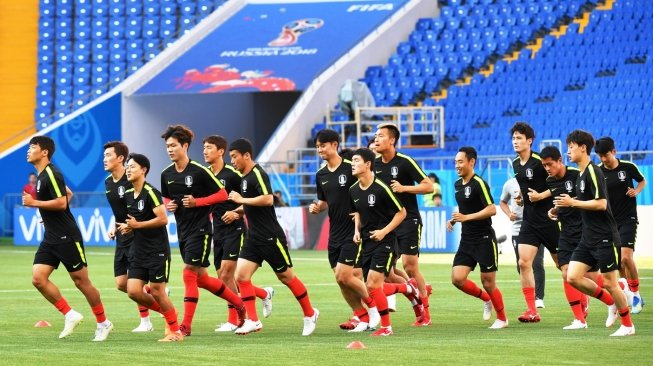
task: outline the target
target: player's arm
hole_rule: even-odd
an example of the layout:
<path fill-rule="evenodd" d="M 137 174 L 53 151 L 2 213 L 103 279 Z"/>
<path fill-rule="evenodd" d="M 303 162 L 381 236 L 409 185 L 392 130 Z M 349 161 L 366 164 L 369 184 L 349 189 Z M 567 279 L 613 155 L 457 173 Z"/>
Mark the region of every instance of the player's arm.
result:
<path fill-rule="evenodd" d="M 398 211 L 394 214 L 393 218 L 384 228 L 380 230 L 372 231 L 370 238 L 380 241 L 389 233 L 396 229 L 404 220 L 407 214 L 403 206 L 400 211 Z"/>
<path fill-rule="evenodd" d="M 637 185 L 633 188 L 628 188 L 627 192 L 625 193 L 630 197 L 635 197 L 643 190 L 647 183 L 646 179 L 642 177 L 642 181 L 637 182 Z"/>
<path fill-rule="evenodd" d="M 552 197 L 551 191 L 549 190 L 548 189 L 542 192 L 538 192 L 532 188 L 528 188 L 529 193 L 528 194 L 528 195 L 530 202 L 537 202 L 542 200 L 548 198 Z"/>
<path fill-rule="evenodd" d="M 417 185 L 408 186 L 402 185 L 395 180 L 391 181 L 390 185 L 393 191 L 394 192 L 399 193 L 424 194 L 433 193 L 434 189 L 433 184 L 428 177 L 426 177 L 420 181 Z"/>
<path fill-rule="evenodd" d="M 354 235 L 353 240 L 355 244 L 360 244 L 361 240 L 360 229 L 360 215 L 358 212 L 354 212 L 349 215 L 352 215 L 354 222 Z"/>
<path fill-rule="evenodd" d="M 32 207 L 46 210 L 51 211 L 62 211 L 66 209 L 68 202 L 66 196 L 62 196 L 54 199 L 45 201 L 41 200 L 37 200 L 32 197 L 29 193 L 24 192 L 22 196 L 22 201 L 24 206 L 28 207 Z"/>
<path fill-rule="evenodd" d="M 232 191 L 229 195 L 229 199 L 238 204 L 243 205 L 263 207 L 269 206 L 273 206 L 274 201 L 272 194 L 261 195 L 254 197 L 248 198 L 242 197 L 237 191 Z"/>
<path fill-rule="evenodd" d="M 452 222 L 459 222 L 472 221 L 483 220 L 491 217 L 496 215 L 496 208 L 494 204 L 489 204 L 484 208 L 480 211 L 473 213 L 465 215 L 455 211 L 452 215 Z"/>
<path fill-rule="evenodd" d="M 591 200 L 584 201 L 573 198 L 566 194 L 562 194 L 554 199 L 554 203 L 555 207 L 568 207 L 582 209 L 592 211 L 603 211 L 607 210 L 607 199 L 603 198 L 599 198 Z"/>
<path fill-rule="evenodd" d="M 317 214 L 327 209 L 328 205 L 326 201 L 320 200 L 318 199 L 309 205 L 309 212 L 313 214 Z"/>
<path fill-rule="evenodd" d="M 68 186 L 66 186 L 66 195 L 68 202 L 70 202 L 73 196 L 73 192 L 70 190 Z"/>
<path fill-rule="evenodd" d="M 214 205 L 227 200 L 228 196 L 226 190 L 222 184 L 208 168 L 201 166 L 199 167 L 203 170 L 201 175 L 205 185 L 211 193 L 207 196 L 201 197 L 195 197 L 191 195 L 185 195 L 182 200 L 183 206 L 190 208 Z"/>
<path fill-rule="evenodd" d="M 137 221 L 133 216 L 129 215 L 124 225 L 132 229 L 151 229 L 161 227 L 167 225 L 168 222 L 166 210 L 164 205 L 160 204 L 152 210 L 156 216 L 150 220 L 144 221 Z"/>

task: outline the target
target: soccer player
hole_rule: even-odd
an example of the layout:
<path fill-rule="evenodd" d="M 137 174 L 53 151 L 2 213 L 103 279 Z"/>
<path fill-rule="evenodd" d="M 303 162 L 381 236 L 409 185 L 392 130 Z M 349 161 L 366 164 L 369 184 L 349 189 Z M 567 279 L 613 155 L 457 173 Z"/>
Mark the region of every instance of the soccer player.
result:
<path fill-rule="evenodd" d="M 351 161 L 338 155 L 340 136 L 335 130 L 325 129 L 318 132 L 315 138 L 317 152 L 326 163 L 316 174 L 316 185 L 318 200 L 309 206 L 309 212 L 316 214 L 328 209 L 329 225 L 328 259 L 344 299 L 352 309 L 354 313 L 353 319 L 339 325 L 341 329 L 347 329 L 353 332 L 360 332 L 377 326 L 380 319 L 374 300 L 370 297 L 363 281 L 355 275 L 354 269 L 359 247 L 353 242 L 354 224 L 350 216 L 351 205 L 349 195 L 349 189 L 355 182 L 352 174 Z M 363 306 L 361 300 L 369 307 L 369 311 Z"/>
<path fill-rule="evenodd" d="M 114 259 L 114 274 L 116 286 L 122 292 L 127 292 L 127 273 L 129 262 L 130 250 L 133 237 L 132 233 L 123 234 L 115 229 L 118 223 L 124 223 L 127 217 L 127 208 L 125 204 L 125 191 L 131 188 L 131 183 L 128 182 L 125 172 L 125 165 L 129 152 L 127 145 L 120 141 L 110 141 L 104 145 L 103 162 L 104 170 L 111 174 L 105 179 L 105 193 L 115 219 L 116 225 L 110 228 L 108 233 L 109 239 L 116 239 L 116 245 Z M 153 331 L 153 326 L 149 317 L 149 311 L 147 307 L 139 305 L 138 308 L 141 320 L 139 326 L 132 330 L 133 333 Z"/>
<path fill-rule="evenodd" d="M 128 157 L 126 173 L 128 181 L 132 186 L 125 191 L 124 198 L 127 210 L 124 222 L 119 223 L 118 228 L 122 235 L 132 234 L 132 257 L 129 263 L 127 289 L 130 298 L 141 305 L 159 312 L 164 316 L 169 330 L 166 335 L 160 342 L 168 342 L 183 341 L 184 337 L 179 328 L 176 311 L 166 292 L 166 285 L 169 279 L 170 261 L 170 249 L 166 227 L 168 221 L 165 207 L 160 192 L 144 180 L 150 169 L 149 159 L 145 155 L 132 153 Z M 145 288 L 149 281 L 149 294 Z"/>
<path fill-rule="evenodd" d="M 617 310 L 621 318 L 621 327 L 610 336 L 627 336 L 635 334 L 635 328 L 631 320 L 626 296 L 618 284 L 618 270 L 620 265 L 615 243 L 619 241 L 619 236 L 616 225 L 607 196 L 607 191 L 605 178 L 600 168 L 590 160 L 590 152 L 594 145 L 593 135 L 581 130 L 575 130 L 568 135 L 566 139 L 570 160 L 578 165 L 580 173 L 576 183 L 576 198 L 563 193 L 554 200 L 556 208 L 570 207 L 579 209 L 582 217 L 582 238 L 572 255 L 567 272 L 567 281 L 573 286 L 584 293 L 597 298 L 609 306 L 609 315 L 605 327 L 610 327 L 614 322 Z M 603 279 L 603 289 L 593 281 L 585 277 L 585 273 L 595 266 L 599 266 Z"/>
<path fill-rule="evenodd" d="M 614 217 L 617 223 L 620 239 L 621 275 L 627 279 L 629 290 L 633 293 L 632 302 L 632 313 L 637 314 L 641 312 L 643 303 L 639 290 L 639 279 L 637 267 L 633 257 L 638 224 L 636 196 L 645 188 L 646 181 L 635 163 L 616 158 L 615 141 L 609 137 L 602 137 L 596 141 L 595 151 L 599 156 L 601 162 L 600 166 L 605 176 L 610 204 Z M 637 186 L 633 186 L 633 181 L 637 182 Z"/>
<path fill-rule="evenodd" d="M 368 293 L 375 300 L 381 319 L 381 327 L 371 336 L 389 336 L 393 334 L 384 286 L 384 281 L 390 270 L 394 254 L 395 230 L 406 217 L 406 210 L 392 192 L 390 188 L 379 178 L 374 176 L 375 154 L 369 149 L 362 148 L 355 151 L 352 160 L 352 174 L 359 181 L 350 187 L 351 202 L 355 225 L 353 241 L 361 246 L 356 264 L 356 268 L 362 268 Z"/>
<path fill-rule="evenodd" d="M 234 332 L 241 335 L 262 330 L 263 326 L 256 313 L 255 290 L 251 280 L 252 276 L 265 260 L 270 265 L 280 281 L 289 288 L 302 308 L 304 318 L 303 337 L 314 333 L 319 315 L 318 309 L 312 307 L 307 289 L 299 278 L 295 275 L 287 244 L 285 233 L 278 222 L 273 204 L 273 196 L 270 182 L 267 174 L 253 159 L 253 148 L 251 142 L 243 138 L 233 141 L 229 147 L 229 152 L 232 164 L 242 175 L 241 191 L 231 191 L 228 196 L 233 202 L 243 206 L 238 209 L 238 213 L 246 216 L 249 228 L 237 262 L 236 278 L 249 318 Z"/>
<path fill-rule="evenodd" d="M 432 324 L 430 315 L 428 294 L 426 289 L 424 277 L 419 269 L 419 251 L 421 238 L 422 222 L 418 206 L 416 194 L 432 193 L 434 189 L 432 182 L 412 158 L 396 151 L 396 145 L 400 137 L 400 132 L 394 124 L 383 124 L 378 127 L 375 137 L 376 151 L 379 155 L 376 159 L 374 172 L 377 177 L 392 189 L 405 208 L 407 213 L 406 219 L 397 229 L 397 241 L 398 253 L 401 257 L 404 270 L 413 279 L 408 282 L 419 289 L 416 301 L 424 307 L 419 318 L 420 310 L 416 311 L 417 319 L 413 325 L 418 326 L 428 326 Z"/>
<path fill-rule="evenodd" d="M 190 336 L 192 323 L 199 296 L 199 288 L 203 288 L 230 303 L 244 316 L 245 309 L 239 296 L 226 286 L 220 279 L 209 276 L 206 269 L 210 264 L 210 243 L 212 235 L 212 226 L 209 215 L 212 205 L 228 199 L 222 185 L 207 168 L 189 158 L 188 150 L 193 138 L 193 132 L 184 125 L 172 125 L 162 134 L 169 157 L 173 163 L 161 172 L 161 184 L 163 197 L 168 199 L 167 208 L 169 212 L 174 212 L 179 240 L 179 247 L 184 264 L 183 277 L 185 290 L 184 303 L 184 315 L 180 329 L 184 336 Z"/>
<path fill-rule="evenodd" d="M 532 150 L 532 144 L 535 137 L 533 128 L 525 122 L 517 122 L 511 129 L 512 142 L 514 150 L 519 155 L 512 161 L 513 169 L 520 188 L 520 195 L 517 199 L 517 204 L 523 204 L 524 210 L 522 225 L 520 230 L 518 247 L 520 274 L 522 289 L 528 308 L 518 319 L 521 322 L 539 322 L 540 318 L 535 302 L 535 282 L 533 272 L 533 262 L 540 245 L 544 245 L 548 250 L 557 267 L 557 246 L 559 235 L 559 227 L 547 217 L 549 209 L 553 207 L 551 197 L 541 198 L 540 193 L 547 191 L 546 180 L 548 175 L 542 165 L 540 156 Z"/>
<path fill-rule="evenodd" d="M 93 285 L 88 275 L 87 264 L 81 233 L 69 208 L 65 182 L 62 174 L 51 162 L 55 149 L 55 142 L 48 136 L 35 136 L 30 140 L 26 160 L 35 167 L 38 173 L 35 199 L 28 193 L 24 192 L 22 196 L 22 204 L 27 207 L 38 208 L 45 228 L 44 237 L 34 257 L 32 273 L 32 283 L 46 299 L 56 307 L 64 316 L 64 328 L 58 338 L 64 338 L 70 335 L 83 319 L 83 315 L 72 309 L 57 287 L 49 278 L 62 262 L 73 282 L 86 298 L 97 321 L 97 326 L 93 341 L 105 341 L 114 327 L 105 314 L 99 291 Z"/>
<path fill-rule="evenodd" d="M 455 183 L 455 196 L 460 212 L 454 212 L 451 219 L 447 223 L 447 229 L 452 232 L 454 223 L 460 222 L 462 226 L 460 244 L 453 261 L 452 274 L 452 283 L 460 290 L 484 301 L 484 308 L 483 319 L 487 321 L 491 318 L 492 306 L 496 310 L 497 318 L 489 329 L 500 329 L 508 327 L 509 322 L 506 316 L 502 295 L 496 284 L 496 271 L 498 271 L 498 251 L 491 218 L 496 214 L 496 208 L 488 185 L 482 178 L 475 174 L 474 168 L 477 160 L 477 151 L 472 147 L 466 146 L 460 148 L 455 158 L 455 167 L 459 178 Z M 474 270 L 478 264 L 480 268 L 480 276 L 484 291 L 479 288 L 474 282 L 468 279 L 470 272 Z"/>
<path fill-rule="evenodd" d="M 232 201 L 226 200 L 212 206 L 214 263 L 219 279 L 235 293 L 239 293 L 234 276 L 239 253 L 246 234 L 246 226 L 244 220 L 236 210 L 240 206 Z M 242 175 L 235 168 L 224 161 L 224 154 L 227 149 L 227 142 L 224 137 L 217 135 L 211 135 L 203 138 L 203 153 L 205 162 L 209 164 L 209 168 L 228 192 L 239 191 L 242 180 Z M 270 316 L 272 309 L 272 304 L 271 300 L 274 294 L 274 289 L 270 287 L 263 288 L 255 287 L 256 296 L 263 301 L 263 314 L 266 318 Z M 228 321 L 217 327 L 215 332 L 234 332 L 238 327 L 239 322 L 237 311 L 233 305 L 228 304 Z"/>
<path fill-rule="evenodd" d="M 520 188 L 517 181 L 514 177 L 509 179 L 504 183 L 499 206 L 512 223 L 512 245 L 515 253 L 516 261 L 516 267 L 518 274 L 520 273 L 519 264 L 519 253 L 518 249 L 519 237 L 519 232 L 521 227 L 523 216 L 523 205 L 516 204 L 516 197 L 520 196 Z M 535 283 L 535 287 L 536 301 L 535 299 L 536 308 L 544 308 L 545 277 L 544 260 L 544 245 L 538 247 L 537 253 L 533 262 L 533 271 Z"/>

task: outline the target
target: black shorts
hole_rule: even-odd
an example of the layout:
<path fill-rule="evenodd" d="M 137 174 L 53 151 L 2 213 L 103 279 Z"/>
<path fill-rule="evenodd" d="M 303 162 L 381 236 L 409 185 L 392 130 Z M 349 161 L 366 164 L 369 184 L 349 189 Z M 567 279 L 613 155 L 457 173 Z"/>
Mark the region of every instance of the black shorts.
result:
<path fill-rule="evenodd" d="M 365 280 L 370 270 L 382 273 L 387 276 L 392 266 L 391 266 L 394 256 L 394 238 L 391 240 L 386 240 L 378 242 L 370 239 L 364 239 L 362 242 L 360 251 L 356 263 L 355 268 L 362 268 Z"/>
<path fill-rule="evenodd" d="M 179 242 L 179 247 L 183 262 L 186 264 L 199 267 L 210 267 L 210 262 L 209 258 L 211 250 L 211 234 L 202 234 Z"/>
<path fill-rule="evenodd" d="M 598 267 L 602 273 L 606 273 L 620 269 L 620 258 L 618 249 L 612 240 L 604 240 L 598 243 L 589 244 L 582 240 L 581 241 L 572 255 L 571 261 L 580 262 L 594 268 Z"/>
<path fill-rule="evenodd" d="M 264 261 L 270 265 L 275 273 L 284 273 L 288 268 L 292 268 L 292 262 L 285 237 L 283 238 L 276 238 L 276 237 L 261 239 L 249 237 L 245 239 L 243 247 L 241 249 L 239 257 L 252 262 L 257 263 L 260 267 Z"/>
<path fill-rule="evenodd" d="M 544 245 L 552 255 L 557 253 L 557 249 L 560 231 L 559 225 L 552 221 L 551 225 L 545 226 L 547 227 L 535 228 L 526 221 L 523 220 L 519 235 L 519 244 L 524 244 L 539 247 L 540 245 Z"/>
<path fill-rule="evenodd" d="M 169 281 L 170 265 L 170 253 L 158 253 L 146 258 L 134 258 L 129 264 L 128 279 L 138 279 L 145 282 L 158 283 L 166 283 Z"/>
<path fill-rule="evenodd" d="M 114 277 L 122 276 L 127 274 L 129 266 L 130 257 L 130 253 L 131 247 L 120 246 L 116 246 L 115 250 L 114 261 Z"/>
<path fill-rule="evenodd" d="M 419 256 L 422 228 L 422 224 L 420 219 L 405 219 L 395 231 L 397 240 L 398 254 L 401 255 L 415 255 Z"/>
<path fill-rule="evenodd" d="M 341 263 L 350 266 L 354 266 L 357 258 L 360 247 L 360 245 L 356 245 L 352 240 L 348 240 L 344 242 L 333 242 L 329 241 L 328 246 L 328 258 L 331 268 L 335 268 L 338 263 Z"/>
<path fill-rule="evenodd" d="M 621 243 L 617 246 L 630 248 L 634 251 L 637 234 L 638 221 L 633 220 L 622 223 L 618 225 L 618 230 L 620 238 Z"/>
<path fill-rule="evenodd" d="M 476 265 L 479 265 L 482 273 L 494 272 L 498 271 L 498 250 L 494 234 L 484 236 L 467 238 L 462 237 L 459 247 L 454 257 L 453 263 L 453 267 L 458 266 L 465 266 L 475 270 Z"/>
<path fill-rule="evenodd" d="M 216 270 L 220 269 L 222 260 L 237 261 L 241 249 L 244 243 L 245 237 L 245 233 L 244 226 L 238 226 L 234 227 L 228 226 L 230 227 L 221 227 L 214 231 L 213 241 L 214 263 Z"/>
<path fill-rule="evenodd" d="M 75 241 L 71 240 L 66 242 L 57 244 L 53 244 L 45 242 L 41 242 L 35 255 L 33 264 L 43 264 L 51 266 L 57 269 L 60 263 L 62 262 L 68 272 L 76 272 L 87 266 L 84 246 L 82 241 Z"/>
<path fill-rule="evenodd" d="M 577 236 L 562 236 L 559 238 L 557 255 L 558 253 L 558 266 L 568 265 L 571 260 L 573 252 L 574 252 L 581 240 L 581 235 Z"/>

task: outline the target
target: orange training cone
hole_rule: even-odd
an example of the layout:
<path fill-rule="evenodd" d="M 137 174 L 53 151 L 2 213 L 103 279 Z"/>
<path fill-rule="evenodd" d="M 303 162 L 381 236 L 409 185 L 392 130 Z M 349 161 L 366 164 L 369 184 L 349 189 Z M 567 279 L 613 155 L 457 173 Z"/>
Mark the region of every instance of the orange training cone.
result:
<path fill-rule="evenodd" d="M 349 343 L 346 348 L 349 349 L 364 349 L 367 347 L 360 341 L 354 341 L 350 343 Z"/>
<path fill-rule="evenodd" d="M 48 321 L 44 320 L 40 320 L 33 326 L 39 328 L 46 327 L 50 327 L 51 325 Z"/>

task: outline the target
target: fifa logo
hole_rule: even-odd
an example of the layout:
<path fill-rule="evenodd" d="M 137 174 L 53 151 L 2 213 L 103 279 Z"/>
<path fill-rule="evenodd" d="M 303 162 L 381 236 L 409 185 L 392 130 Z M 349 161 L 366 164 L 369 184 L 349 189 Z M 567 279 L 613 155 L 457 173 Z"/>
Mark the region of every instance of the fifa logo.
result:
<path fill-rule="evenodd" d="M 585 181 L 581 181 L 579 187 L 581 192 L 584 193 L 585 187 Z"/>
<path fill-rule="evenodd" d="M 139 211 L 142 211 L 144 208 L 144 202 L 143 200 L 139 200 L 137 204 L 137 207 Z"/>
<path fill-rule="evenodd" d="M 368 197 L 368 203 L 370 206 L 374 206 L 376 199 L 376 198 L 374 194 L 369 194 Z"/>
<path fill-rule="evenodd" d="M 394 166 L 392 167 L 391 168 L 391 175 L 394 177 L 392 178 L 396 178 L 398 174 L 398 167 Z"/>
<path fill-rule="evenodd" d="M 572 192 L 573 188 L 573 183 L 570 181 L 566 181 L 565 184 L 565 188 L 568 192 Z"/>
<path fill-rule="evenodd" d="M 619 171 L 617 175 L 618 175 L 618 177 L 622 182 L 625 181 L 626 177 L 626 175 L 625 171 Z"/>
<path fill-rule="evenodd" d="M 125 193 L 125 188 L 123 186 L 119 186 L 118 189 L 118 194 L 120 198 L 124 198 L 123 197 Z"/>
<path fill-rule="evenodd" d="M 471 194 L 471 190 L 472 190 L 470 186 L 466 186 L 464 190 L 465 198 L 469 198 Z"/>
<path fill-rule="evenodd" d="M 532 169 L 531 168 L 527 168 L 529 169 L 526 169 L 526 176 L 528 179 L 532 179 L 534 174 Z"/>
<path fill-rule="evenodd" d="M 341 186 L 345 186 L 345 185 L 347 181 L 347 176 L 343 174 L 338 177 L 338 181 L 340 185 Z"/>
<path fill-rule="evenodd" d="M 242 193 L 245 193 L 247 190 L 247 182 L 248 181 L 244 180 L 242 182 Z"/>

